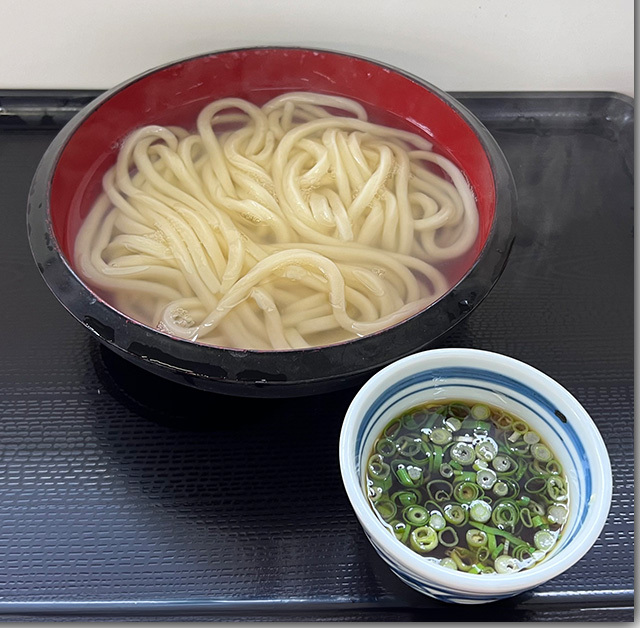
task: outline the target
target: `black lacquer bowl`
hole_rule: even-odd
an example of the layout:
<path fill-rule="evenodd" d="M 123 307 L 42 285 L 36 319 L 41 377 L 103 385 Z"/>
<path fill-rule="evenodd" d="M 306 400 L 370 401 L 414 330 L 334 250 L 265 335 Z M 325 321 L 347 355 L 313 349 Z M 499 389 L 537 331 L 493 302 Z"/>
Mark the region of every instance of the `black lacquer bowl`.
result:
<path fill-rule="evenodd" d="M 361 383 L 380 368 L 404 356 L 429 347 L 463 319 L 484 299 L 504 269 L 514 239 L 516 207 L 515 185 L 508 164 L 493 137 L 469 111 L 449 95 L 422 80 L 378 62 L 336 52 L 295 48 L 252 48 L 208 54 L 176 62 L 148 72 L 110 90 L 91 103 L 66 125 L 45 153 L 33 180 L 28 203 L 28 230 L 33 256 L 48 286 L 68 311 L 104 344 L 128 360 L 160 376 L 201 389 L 239 396 L 286 397 L 316 394 Z M 407 320 L 375 334 L 339 344 L 292 351 L 260 351 L 222 348 L 176 338 L 144 325 L 119 312 L 84 283 L 73 267 L 73 243 L 81 223 L 99 193 L 103 173 L 114 163 L 119 144 L 133 129 L 148 124 L 192 124 L 199 110 L 215 99 L 230 96 L 242 97 L 259 104 L 286 91 L 315 91 L 353 98 L 388 119 L 379 121 L 425 135 L 464 172 L 475 194 L 480 218 L 480 233 L 475 248 L 459 270 L 457 283 L 442 298 Z"/>

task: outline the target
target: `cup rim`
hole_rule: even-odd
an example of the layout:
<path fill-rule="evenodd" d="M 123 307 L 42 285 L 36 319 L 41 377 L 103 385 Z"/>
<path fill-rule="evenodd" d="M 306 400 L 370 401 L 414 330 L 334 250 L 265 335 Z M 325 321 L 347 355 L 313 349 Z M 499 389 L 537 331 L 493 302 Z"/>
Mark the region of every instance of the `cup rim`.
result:
<path fill-rule="evenodd" d="M 612 490 L 612 478 L 609 456 L 601 435 L 591 417 L 575 397 L 555 380 L 531 365 L 502 354 L 470 348 L 445 348 L 425 351 L 403 358 L 384 368 L 367 381 L 353 399 L 346 413 L 339 440 L 339 461 L 344 487 L 357 517 L 372 543 L 377 546 L 406 572 L 420 579 L 447 589 L 478 595 L 506 594 L 532 588 L 560 574 L 574 564 L 590 549 L 602 530 L 610 509 Z M 365 410 L 379 395 L 381 391 L 397 380 L 399 375 L 417 367 L 450 365 L 450 363 L 479 366 L 491 371 L 506 372 L 513 378 L 523 375 L 533 379 L 563 402 L 563 408 L 570 408 L 581 420 L 580 439 L 592 462 L 593 494 L 599 497 L 579 534 L 563 550 L 533 568 L 504 576 L 500 574 L 487 578 L 448 569 L 426 561 L 412 550 L 400 542 L 385 530 L 371 508 L 360 486 L 360 479 L 356 474 L 354 457 L 355 437 Z"/>

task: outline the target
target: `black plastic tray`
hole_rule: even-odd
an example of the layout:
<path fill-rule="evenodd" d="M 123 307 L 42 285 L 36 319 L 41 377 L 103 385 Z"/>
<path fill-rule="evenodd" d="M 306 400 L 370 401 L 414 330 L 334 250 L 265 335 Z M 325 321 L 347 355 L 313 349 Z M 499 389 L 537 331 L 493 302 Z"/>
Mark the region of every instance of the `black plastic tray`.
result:
<path fill-rule="evenodd" d="M 0 619 L 243 620 L 459 621 L 488 616 L 489 610 L 442 604 L 411 590 L 393 576 L 366 540 L 343 492 L 338 466 L 337 443 L 343 415 L 356 389 L 320 397 L 284 400 L 226 399 L 169 383 L 134 367 L 102 347 L 58 304 L 43 282 L 30 255 L 25 228 L 26 196 L 35 167 L 54 134 L 97 92 L 28 92 L 0 91 L 0 612 Z M 502 279 L 481 306 L 441 344 L 494 350 L 524 360 L 562 382 L 591 413 L 609 447 L 614 475 L 613 505 L 603 533 L 591 551 L 567 572 L 530 593 L 491 605 L 494 619 L 505 621 L 556 620 L 629 621 L 633 620 L 634 386 L 633 101 L 611 93 L 531 94 L 457 94 L 492 131 L 510 162 L 518 186 L 520 214 L 515 248 Z"/>

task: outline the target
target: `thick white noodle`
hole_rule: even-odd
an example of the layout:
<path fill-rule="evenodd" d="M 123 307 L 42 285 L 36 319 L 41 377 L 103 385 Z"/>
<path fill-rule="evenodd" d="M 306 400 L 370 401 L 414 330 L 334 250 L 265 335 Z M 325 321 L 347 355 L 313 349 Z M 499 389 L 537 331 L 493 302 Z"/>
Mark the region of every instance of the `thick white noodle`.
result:
<path fill-rule="evenodd" d="M 432 143 L 416 134 L 371 123 L 361 104 L 343 97 L 290 91 L 259 107 L 237 97 L 214 101 L 200 111 L 194 132 L 180 127 L 145 126 L 126 137 L 113 167 L 103 176 L 103 192 L 84 221 L 75 241 L 75 263 L 80 274 L 124 313 L 169 334 L 207 344 L 257 350 L 288 350 L 342 342 L 387 328 L 424 309 L 447 291 L 449 283 L 437 264 L 464 256 L 476 243 L 479 221 L 474 195 L 463 173 L 449 160 L 432 150 Z"/>

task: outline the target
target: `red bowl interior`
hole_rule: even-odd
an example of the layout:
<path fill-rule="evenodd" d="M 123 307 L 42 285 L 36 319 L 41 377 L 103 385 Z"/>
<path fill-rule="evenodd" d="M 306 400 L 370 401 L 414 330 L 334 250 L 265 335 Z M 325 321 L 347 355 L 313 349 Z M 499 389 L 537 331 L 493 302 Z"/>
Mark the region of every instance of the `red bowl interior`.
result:
<path fill-rule="evenodd" d="M 490 230 L 494 214 L 495 196 L 494 181 L 488 156 L 474 131 L 458 112 L 441 97 L 416 80 L 370 61 L 337 53 L 300 49 L 276 48 L 259 48 L 216 53 L 179 62 L 149 73 L 119 88 L 81 123 L 64 148 L 55 169 L 50 192 L 50 215 L 53 231 L 63 254 L 69 263 L 73 258 L 73 246 L 79 227 L 101 190 L 101 177 L 113 164 L 122 141 L 132 130 L 147 124 L 169 124 L 193 127 L 198 113 L 208 102 L 225 97 L 241 97 L 259 105 L 282 93 L 290 91 L 313 91 L 343 96 L 359 101 L 369 111 L 371 121 L 412 131 L 433 141 L 435 150 L 450 158 L 465 174 L 475 194 L 480 218 L 480 231 L 475 247 L 453 272 L 459 278 L 467 271 L 482 249 Z"/>

